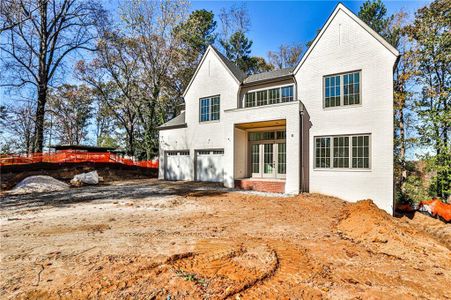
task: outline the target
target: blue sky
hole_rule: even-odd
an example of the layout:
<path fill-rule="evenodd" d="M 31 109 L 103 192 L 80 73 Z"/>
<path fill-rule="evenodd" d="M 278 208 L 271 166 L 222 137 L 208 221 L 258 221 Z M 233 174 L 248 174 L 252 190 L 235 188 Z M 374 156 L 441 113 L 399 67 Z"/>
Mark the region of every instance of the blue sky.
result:
<path fill-rule="evenodd" d="M 268 50 L 276 50 L 278 46 L 282 44 L 299 43 L 304 44 L 315 37 L 317 29 L 321 28 L 339 1 L 245 1 L 251 20 L 251 28 L 248 35 L 253 42 L 252 54 L 266 58 Z M 389 14 L 395 13 L 402 9 L 412 15 L 419 8 L 426 5 L 429 1 L 384 1 Z M 234 1 L 192 1 L 191 10 L 202 9 L 212 10 L 216 17 L 218 16 L 221 8 L 233 6 Z M 364 1 L 341 1 L 341 2 L 356 14 Z M 220 28 L 220 22 L 217 18 L 218 27 Z"/>

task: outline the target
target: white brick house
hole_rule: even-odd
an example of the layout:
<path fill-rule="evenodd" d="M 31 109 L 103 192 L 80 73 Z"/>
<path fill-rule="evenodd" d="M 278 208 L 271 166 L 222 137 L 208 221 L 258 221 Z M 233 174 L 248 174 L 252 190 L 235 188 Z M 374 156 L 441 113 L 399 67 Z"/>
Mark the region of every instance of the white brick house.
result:
<path fill-rule="evenodd" d="M 239 187 L 260 190 L 277 191 L 293 194 L 304 192 L 315 192 L 339 197 L 350 202 L 370 198 L 381 208 L 392 213 L 393 200 L 393 68 L 400 53 L 343 5 L 339 3 L 299 63 L 296 67 L 247 76 L 213 47 L 207 49 L 184 95 L 186 111 L 160 127 L 160 160 L 159 179 L 175 180 L 220 181 L 227 187 Z"/>

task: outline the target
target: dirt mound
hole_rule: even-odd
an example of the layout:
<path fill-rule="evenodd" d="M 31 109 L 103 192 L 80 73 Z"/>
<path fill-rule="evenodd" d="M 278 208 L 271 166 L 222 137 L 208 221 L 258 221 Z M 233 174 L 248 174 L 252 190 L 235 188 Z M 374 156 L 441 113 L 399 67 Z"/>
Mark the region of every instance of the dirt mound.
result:
<path fill-rule="evenodd" d="M 36 193 L 48 192 L 61 191 L 69 189 L 69 185 L 50 176 L 39 175 L 37 176 L 31 176 L 24 179 L 16 185 L 14 189 L 8 192 L 8 194 L 15 195 L 31 193 Z"/>
<path fill-rule="evenodd" d="M 350 204 L 345 208 L 339 218 L 339 222 L 337 226 L 338 233 L 357 242 L 370 245 L 372 251 L 376 250 L 385 254 L 399 258 L 408 257 L 415 253 L 421 254 L 427 251 L 433 253 L 440 251 L 445 251 L 449 250 L 445 246 L 441 247 L 437 247 L 437 239 L 423 231 L 408 225 L 392 217 L 387 213 L 379 208 L 370 200 L 363 200 L 358 202 Z"/>
<path fill-rule="evenodd" d="M 406 224 L 408 224 L 416 228 L 423 230 L 431 235 L 444 245 L 451 251 L 451 224 L 447 224 L 437 219 L 432 218 L 429 216 L 419 212 L 414 212 L 416 213 L 412 213 L 410 217 L 404 216 L 399 220 Z"/>

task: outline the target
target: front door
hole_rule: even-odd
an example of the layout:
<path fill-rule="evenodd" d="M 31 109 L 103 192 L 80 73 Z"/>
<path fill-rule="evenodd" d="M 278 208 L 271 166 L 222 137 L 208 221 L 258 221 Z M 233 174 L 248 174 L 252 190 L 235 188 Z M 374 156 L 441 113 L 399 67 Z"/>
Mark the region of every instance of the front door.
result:
<path fill-rule="evenodd" d="M 254 135 L 250 139 L 249 145 L 250 153 L 250 166 L 249 164 L 251 178 L 285 178 L 286 170 L 286 148 L 285 135 L 280 133 L 285 131 L 278 131 L 272 135 L 268 134 L 264 135 L 260 134 Z M 273 138 L 273 140 L 265 139 L 261 141 L 256 141 L 255 138 L 261 136 L 268 137 L 268 136 Z"/>

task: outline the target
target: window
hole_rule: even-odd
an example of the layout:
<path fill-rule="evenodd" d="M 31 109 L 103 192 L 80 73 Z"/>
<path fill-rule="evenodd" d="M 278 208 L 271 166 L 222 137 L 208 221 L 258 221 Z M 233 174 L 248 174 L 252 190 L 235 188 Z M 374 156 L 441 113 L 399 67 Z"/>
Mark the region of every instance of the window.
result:
<path fill-rule="evenodd" d="M 219 155 L 223 155 L 224 154 L 224 150 L 215 150 L 214 149 L 213 154 Z"/>
<path fill-rule="evenodd" d="M 252 147 L 251 152 L 251 161 L 252 173 L 259 173 L 260 162 L 259 159 L 259 144 L 254 144 L 250 147 Z"/>
<path fill-rule="evenodd" d="M 274 89 L 270 89 L 268 92 L 269 96 L 268 95 L 269 100 L 269 104 L 273 104 L 281 102 L 280 101 L 280 89 L 278 88 Z"/>
<path fill-rule="evenodd" d="M 315 137 L 315 168 L 321 168 L 366 169 L 370 169 L 370 159 L 369 155 L 370 151 L 370 135 L 351 135 L 349 136 L 319 137 Z"/>
<path fill-rule="evenodd" d="M 316 159 L 315 166 L 318 168 L 329 168 L 330 166 L 330 138 L 316 138 L 316 143 L 315 145 L 316 149 L 315 151 L 316 155 Z"/>
<path fill-rule="evenodd" d="M 333 140 L 333 166 L 336 168 L 349 168 L 349 137 L 334 137 Z"/>
<path fill-rule="evenodd" d="M 350 105 L 359 104 L 360 102 L 360 76 L 359 72 L 355 72 L 353 73 L 345 74 L 343 75 L 344 81 L 344 105 Z"/>
<path fill-rule="evenodd" d="M 294 90 L 293 92 L 294 87 L 292 86 L 288 86 L 259 91 L 253 92 L 249 92 L 245 94 L 244 106 L 246 107 L 263 106 L 261 105 L 274 104 L 284 102 L 289 102 L 294 100 Z"/>
<path fill-rule="evenodd" d="M 356 71 L 358 72 L 354 72 L 337 75 L 325 76 L 324 79 L 324 108 L 333 107 L 360 104 L 361 99 L 360 92 L 360 71 Z"/>
<path fill-rule="evenodd" d="M 249 141 L 269 140 L 274 140 L 279 139 L 277 140 L 284 139 L 285 139 L 285 131 L 261 131 L 257 132 L 249 132 Z"/>
<path fill-rule="evenodd" d="M 246 93 L 245 98 L 245 107 L 254 107 L 255 105 L 255 92 L 249 92 L 251 93 Z"/>
<path fill-rule="evenodd" d="M 281 174 L 286 174 L 286 144 L 284 143 L 279 143 L 278 146 L 278 173 Z"/>
<path fill-rule="evenodd" d="M 352 139 L 352 167 L 355 168 L 369 168 L 369 136 L 353 136 Z"/>
<path fill-rule="evenodd" d="M 220 118 L 220 98 L 219 96 L 215 96 L 213 97 L 205 98 L 201 98 L 200 101 L 200 122 L 212 121 L 221 119 Z"/>
<path fill-rule="evenodd" d="M 257 106 L 267 105 L 267 91 L 265 90 L 263 91 L 258 91 L 256 92 L 257 96 Z"/>
<path fill-rule="evenodd" d="M 288 102 L 293 101 L 293 86 L 286 86 L 288 87 L 283 87 L 281 88 L 282 98 L 282 102 Z"/>
<path fill-rule="evenodd" d="M 286 137 L 286 131 L 277 131 L 277 139 L 285 139 Z"/>
<path fill-rule="evenodd" d="M 181 151 L 180 150 L 179 155 L 184 156 L 188 156 L 189 155 L 189 151 Z"/>
<path fill-rule="evenodd" d="M 331 76 L 325 77 L 325 107 L 331 107 L 340 106 L 340 76 L 338 75 L 336 76 Z"/>

